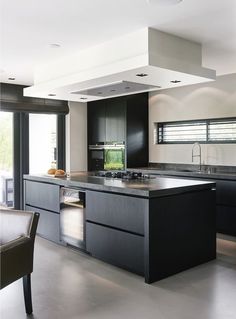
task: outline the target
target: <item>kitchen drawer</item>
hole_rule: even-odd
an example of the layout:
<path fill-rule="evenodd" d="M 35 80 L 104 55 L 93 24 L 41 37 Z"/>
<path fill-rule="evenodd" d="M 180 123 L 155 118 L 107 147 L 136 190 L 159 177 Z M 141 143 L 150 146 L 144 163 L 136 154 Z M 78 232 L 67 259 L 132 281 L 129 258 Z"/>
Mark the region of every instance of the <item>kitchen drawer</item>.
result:
<path fill-rule="evenodd" d="M 217 205 L 217 232 L 219 232 L 225 234 L 236 236 L 236 207 L 231 207 Z"/>
<path fill-rule="evenodd" d="M 218 204 L 222 204 L 228 206 L 226 205 L 232 206 L 236 206 L 236 181 L 235 181 L 217 180 L 216 185 L 217 203 Z"/>
<path fill-rule="evenodd" d="M 86 210 L 86 219 L 93 222 L 114 227 L 117 228 L 128 231 L 143 235 L 144 233 L 144 215 L 148 210 L 148 200 L 145 199 L 126 196 L 92 191 L 87 191 Z"/>
<path fill-rule="evenodd" d="M 55 242 L 58 243 L 60 242 L 60 220 L 59 216 L 60 216 L 58 213 L 50 212 L 40 209 L 27 205 L 26 204 L 25 209 L 25 210 L 32 211 L 40 213 L 39 224 L 38 222 L 37 232 L 38 234 L 47 239 Z"/>
<path fill-rule="evenodd" d="M 142 275 L 143 275 L 144 271 L 144 237 L 127 233 L 122 231 L 115 230 L 108 227 L 102 226 L 87 222 L 86 225 L 86 243 L 87 251 L 95 257 L 114 265 Z"/>
<path fill-rule="evenodd" d="M 25 204 L 28 205 L 53 211 L 59 213 L 60 208 L 59 187 L 58 185 L 55 185 L 43 183 L 32 181 L 25 181 Z"/>

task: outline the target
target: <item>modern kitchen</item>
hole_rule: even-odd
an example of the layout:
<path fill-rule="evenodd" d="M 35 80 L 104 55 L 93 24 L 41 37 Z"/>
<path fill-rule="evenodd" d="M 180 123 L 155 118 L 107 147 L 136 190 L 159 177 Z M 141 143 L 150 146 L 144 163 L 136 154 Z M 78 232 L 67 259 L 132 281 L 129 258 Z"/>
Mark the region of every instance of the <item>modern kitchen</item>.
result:
<path fill-rule="evenodd" d="M 126 4 L 122 0 L 114 12 L 114 1 L 103 0 L 100 4 L 104 15 L 104 24 L 95 20 L 98 4 L 80 1 L 69 8 L 62 0 L 56 25 L 65 18 L 77 17 L 76 9 L 93 10 L 88 20 L 75 21 L 63 30 L 50 28 L 47 37 L 48 45 L 42 44 L 42 35 L 38 34 L 37 48 L 44 47 L 42 56 L 31 48 L 27 51 L 20 42 L 10 42 L 10 31 L 4 28 L 2 43 L 5 47 L 1 66 L 0 123 L 0 267 L 0 319 L 25 318 L 125 318 L 191 319 L 200 318 L 235 318 L 236 246 L 236 73 L 235 57 L 236 51 L 234 21 L 236 7 L 233 1 L 227 3 L 215 2 L 215 10 L 210 10 L 211 0 L 198 5 L 195 0 L 143 0 L 127 2 L 127 17 L 120 14 Z M 33 26 L 28 32 L 29 38 L 39 26 L 37 19 L 43 15 L 42 5 L 32 6 L 25 0 L 25 14 L 18 3 L 13 14 L 15 33 L 11 38 L 17 39 L 17 27 L 23 28 L 22 16 Z M 45 19 L 44 36 L 52 21 L 46 19 L 53 8 L 51 3 Z M 4 15 L 10 15 L 12 4 L 3 2 Z M 219 21 L 220 16 L 228 27 L 215 22 L 213 31 L 210 21 Z M 76 45 L 73 40 L 78 29 L 81 40 Z M 12 54 L 14 46 L 18 48 L 19 58 Z M 19 63 L 20 56 L 24 53 L 28 58 Z M 82 27 L 87 28 L 87 37 L 83 36 Z M 102 32 L 96 39 L 95 27 Z M 9 22 L 4 18 L 5 26 L 9 26 Z M 198 19 L 204 11 L 202 22 Z"/>

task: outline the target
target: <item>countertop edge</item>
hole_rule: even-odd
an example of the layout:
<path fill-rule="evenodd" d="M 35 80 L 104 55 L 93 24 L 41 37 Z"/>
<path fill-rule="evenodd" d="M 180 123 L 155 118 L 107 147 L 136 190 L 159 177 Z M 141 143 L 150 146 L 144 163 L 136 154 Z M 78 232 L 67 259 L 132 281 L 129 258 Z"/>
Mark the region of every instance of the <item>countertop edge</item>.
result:
<path fill-rule="evenodd" d="M 198 185 L 194 185 L 178 186 L 173 188 L 145 190 L 141 189 L 119 187 L 117 186 L 109 186 L 101 184 L 97 184 L 90 182 L 77 181 L 69 180 L 66 178 L 57 178 L 48 176 L 32 175 L 25 174 L 23 176 L 24 180 L 28 180 L 32 181 L 41 182 L 58 185 L 64 187 L 72 187 L 81 188 L 89 190 L 93 190 L 101 192 L 106 192 L 130 196 L 146 198 L 154 198 L 158 197 L 171 196 L 183 193 L 196 191 L 200 191 L 213 188 L 215 187 L 215 182 L 203 181 L 203 183 Z M 160 178 L 165 178 L 164 176 Z"/>

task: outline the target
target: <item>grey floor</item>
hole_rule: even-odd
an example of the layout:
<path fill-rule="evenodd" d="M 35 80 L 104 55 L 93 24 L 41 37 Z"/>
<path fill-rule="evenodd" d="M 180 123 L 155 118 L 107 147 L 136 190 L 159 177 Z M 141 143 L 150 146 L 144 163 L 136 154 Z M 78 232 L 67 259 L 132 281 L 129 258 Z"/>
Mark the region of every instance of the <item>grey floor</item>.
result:
<path fill-rule="evenodd" d="M 32 280 L 34 315 L 29 318 L 38 319 L 110 319 L 125 318 L 166 319 L 236 319 L 236 241 L 231 238 L 222 237 L 218 239 L 218 256 L 217 260 L 194 268 L 151 285 L 146 285 L 141 277 L 108 265 L 95 259 L 67 248 L 58 246 L 41 238 L 37 238 L 35 250 L 35 267 Z M 0 291 L 0 319 L 19 319 L 26 318 L 23 301 L 22 283 L 20 280 Z"/>

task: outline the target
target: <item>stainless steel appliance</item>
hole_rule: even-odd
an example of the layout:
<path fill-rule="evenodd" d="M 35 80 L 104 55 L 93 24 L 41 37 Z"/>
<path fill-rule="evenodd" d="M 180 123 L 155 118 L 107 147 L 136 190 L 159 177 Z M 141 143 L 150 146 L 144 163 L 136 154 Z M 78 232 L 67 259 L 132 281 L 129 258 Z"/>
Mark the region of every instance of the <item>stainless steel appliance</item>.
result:
<path fill-rule="evenodd" d="M 117 179 L 121 179 L 125 181 L 132 180 L 143 180 L 154 179 L 157 177 L 152 175 L 141 173 L 143 172 L 131 171 L 101 171 L 95 173 L 95 176 L 100 177 L 110 178 Z"/>
<path fill-rule="evenodd" d="M 89 148 L 89 170 L 124 170 L 125 168 L 125 146 L 123 142 L 119 143 L 102 143 L 94 145 L 90 145 Z"/>
<path fill-rule="evenodd" d="M 65 243 L 83 250 L 86 250 L 85 233 L 85 205 L 86 195 L 85 191 L 69 188 L 61 188 L 60 211 L 60 222 L 61 236 L 61 240 Z"/>

